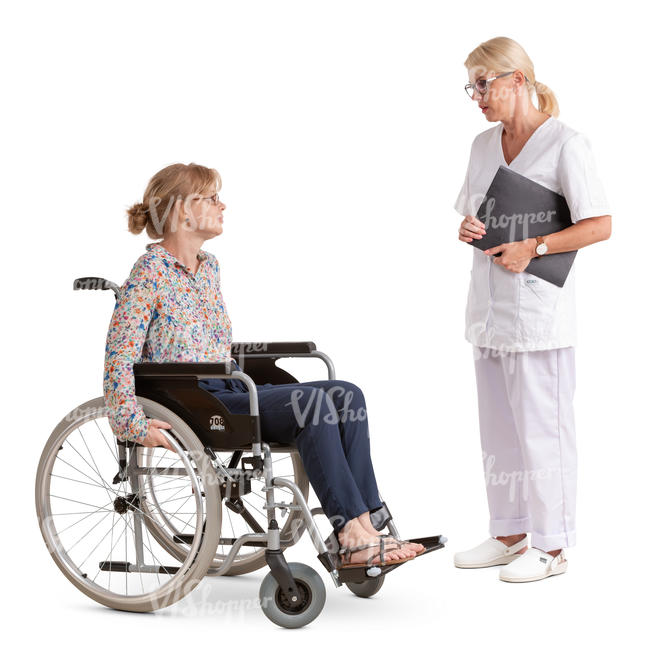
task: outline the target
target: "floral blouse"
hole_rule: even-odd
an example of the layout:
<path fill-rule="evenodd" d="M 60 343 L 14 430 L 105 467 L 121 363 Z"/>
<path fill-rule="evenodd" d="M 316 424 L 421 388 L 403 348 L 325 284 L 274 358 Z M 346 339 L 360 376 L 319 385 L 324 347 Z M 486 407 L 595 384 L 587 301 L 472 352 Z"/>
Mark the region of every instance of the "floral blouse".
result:
<path fill-rule="evenodd" d="M 133 366 L 134 362 L 221 362 L 229 360 L 232 336 L 231 324 L 221 295 L 219 266 L 215 256 L 201 249 L 196 257 L 201 261 L 195 275 L 159 243 L 151 243 L 146 246 L 147 251 L 137 259 L 128 278 L 122 286 L 107 333 L 103 387 L 109 422 L 114 434 L 121 440 L 142 441 L 147 434 L 148 426 L 147 419 L 136 399 Z"/>

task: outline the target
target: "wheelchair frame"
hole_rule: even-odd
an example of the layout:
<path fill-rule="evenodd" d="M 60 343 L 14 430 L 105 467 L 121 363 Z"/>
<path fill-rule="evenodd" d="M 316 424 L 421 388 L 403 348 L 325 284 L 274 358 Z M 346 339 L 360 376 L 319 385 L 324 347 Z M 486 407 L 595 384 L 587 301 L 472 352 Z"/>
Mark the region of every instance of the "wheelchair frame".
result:
<path fill-rule="evenodd" d="M 229 363 L 202 362 L 190 363 L 137 363 L 133 365 L 137 396 L 156 403 L 174 413 L 198 438 L 218 482 L 221 501 L 235 502 L 246 490 L 252 478 L 262 479 L 268 530 L 242 534 L 235 538 L 221 538 L 219 530 L 219 544 L 232 547 L 220 567 L 205 572 L 210 575 L 223 575 L 228 573 L 243 546 L 265 548 L 265 561 L 270 570 L 260 592 L 271 593 L 275 590 L 275 606 L 263 610 L 271 620 L 284 627 L 299 627 L 308 623 L 319 614 L 325 599 L 324 587 L 317 574 L 305 565 L 287 564 L 283 550 L 297 541 L 306 527 L 320 561 L 337 587 L 345 584 L 358 596 L 367 597 L 376 593 L 382 585 L 384 576 L 402 564 L 339 567 L 338 542 L 333 532 L 326 541 L 315 524 L 314 516 L 324 514 L 321 507 L 309 509 L 306 497 L 294 481 L 274 475 L 272 451 L 296 452 L 295 447 L 263 442 L 261 434 L 259 407 L 256 383 L 296 383 L 297 379 L 275 364 L 278 359 L 295 357 L 318 358 L 326 364 L 329 380 L 335 379 L 334 363 L 311 342 L 282 342 L 277 343 L 232 343 L 231 354 L 243 370 L 238 370 Z M 246 386 L 249 396 L 249 414 L 232 414 L 217 397 L 199 385 L 199 381 L 207 378 L 238 379 Z M 143 564 L 142 511 L 134 513 L 134 537 L 137 565 L 110 561 L 101 570 L 154 572 L 173 571 L 174 567 L 150 566 Z M 118 441 L 119 459 L 118 473 L 112 482 L 131 481 L 135 490 L 138 473 L 148 472 L 137 467 L 137 453 L 126 454 L 128 449 L 135 451 L 139 444 Z M 299 526 L 292 540 L 281 539 L 277 511 L 299 511 Z M 382 507 L 369 515 L 377 531 L 387 527 L 392 536 L 400 538 L 388 506 L 382 501 Z M 111 289 L 119 298 L 119 286 L 101 278 L 78 278 L 73 285 L 74 289 Z M 426 553 L 443 548 L 447 539 L 441 535 L 407 540 L 424 544 Z M 302 611 L 296 617 L 292 609 L 308 589 L 313 612 Z M 276 499 L 275 488 L 284 488 L 292 494 L 295 504 Z M 175 535 L 173 540 L 196 547 L 196 540 L 190 535 Z M 217 457 L 219 452 L 233 452 L 234 460 L 226 467 Z M 185 470 L 161 468 L 160 473 L 181 473 Z M 43 495 L 37 476 L 37 506 Z M 288 603 L 284 612 L 275 611 L 284 603 Z M 306 573 L 301 567 L 309 569 L 316 577 Z M 128 500 L 121 507 L 130 508 Z M 253 454 L 244 459 L 245 452 Z"/>

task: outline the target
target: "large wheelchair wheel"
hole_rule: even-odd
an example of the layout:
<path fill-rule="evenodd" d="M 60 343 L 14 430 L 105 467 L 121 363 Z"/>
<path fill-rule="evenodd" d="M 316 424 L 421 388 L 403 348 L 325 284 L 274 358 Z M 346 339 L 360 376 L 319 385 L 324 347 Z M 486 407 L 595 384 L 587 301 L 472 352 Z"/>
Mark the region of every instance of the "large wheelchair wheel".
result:
<path fill-rule="evenodd" d="M 40 528 L 53 559 L 72 584 L 99 603 L 120 610 L 144 612 L 171 605 L 191 591 L 205 574 L 215 555 L 221 529 L 221 498 L 213 467 L 201 443 L 190 428 L 170 410 L 151 400 L 137 398 L 147 417 L 168 421 L 173 427 L 164 433 L 176 451 L 118 442 L 110 429 L 103 396 L 75 408 L 57 425 L 44 448 L 37 471 L 35 497 Z M 182 560 L 173 555 L 150 534 L 155 525 L 154 517 L 162 517 L 193 538 Z M 150 477 L 158 482 L 155 503 L 149 490 Z"/>
<path fill-rule="evenodd" d="M 265 482 L 263 477 L 251 479 L 249 492 L 236 498 L 223 498 L 221 538 L 210 566 L 211 571 L 217 571 L 223 564 L 230 551 L 230 545 L 224 542 L 233 540 L 247 533 L 265 533 L 269 524 L 265 508 L 266 497 L 264 492 Z M 181 562 L 186 556 L 193 538 L 182 533 L 178 528 L 177 522 L 158 515 L 156 500 L 158 494 L 169 488 L 160 477 L 147 477 L 148 490 L 152 497 L 144 506 L 150 516 L 147 521 L 153 536 L 172 555 Z M 286 478 L 297 484 L 306 499 L 309 491 L 309 481 L 298 452 L 294 450 L 289 452 L 278 449 L 272 452 L 273 476 Z M 229 569 L 223 574 L 231 576 L 245 574 L 266 566 L 264 547 L 242 546 Z M 291 546 L 299 540 L 305 529 L 304 519 L 299 509 L 289 509 L 280 514 L 279 521 L 281 528 L 281 543 L 283 547 Z M 243 467 L 244 457 L 251 452 L 235 452 L 215 453 L 219 463 L 228 468 Z M 294 506 L 298 505 L 293 493 L 285 488 L 277 487 L 275 491 L 276 498 Z"/>

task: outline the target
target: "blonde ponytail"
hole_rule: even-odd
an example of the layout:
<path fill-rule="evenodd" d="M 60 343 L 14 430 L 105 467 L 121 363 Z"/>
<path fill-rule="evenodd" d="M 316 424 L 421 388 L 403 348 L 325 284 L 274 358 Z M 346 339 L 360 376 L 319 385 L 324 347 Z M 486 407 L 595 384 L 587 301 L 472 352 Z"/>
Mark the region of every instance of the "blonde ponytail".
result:
<path fill-rule="evenodd" d="M 559 106 L 555 95 L 548 86 L 537 81 L 535 81 L 533 85 L 537 96 L 538 108 L 541 112 L 551 115 L 556 118 L 559 116 Z"/>

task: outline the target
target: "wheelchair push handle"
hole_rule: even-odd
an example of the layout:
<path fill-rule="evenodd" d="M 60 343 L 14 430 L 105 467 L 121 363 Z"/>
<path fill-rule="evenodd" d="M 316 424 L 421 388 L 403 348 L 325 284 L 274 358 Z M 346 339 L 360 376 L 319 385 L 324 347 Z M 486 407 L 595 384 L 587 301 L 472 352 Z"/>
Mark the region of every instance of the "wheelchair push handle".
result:
<path fill-rule="evenodd" d="M 115 293 L 116 299 L 119 295 L 119 287 L 114 283 L 106 279 L 98 277 L 82 277 L 80 278 L 76 278 L 73 282 L 73 290 L 104 290 L 111 289 Z"/>

